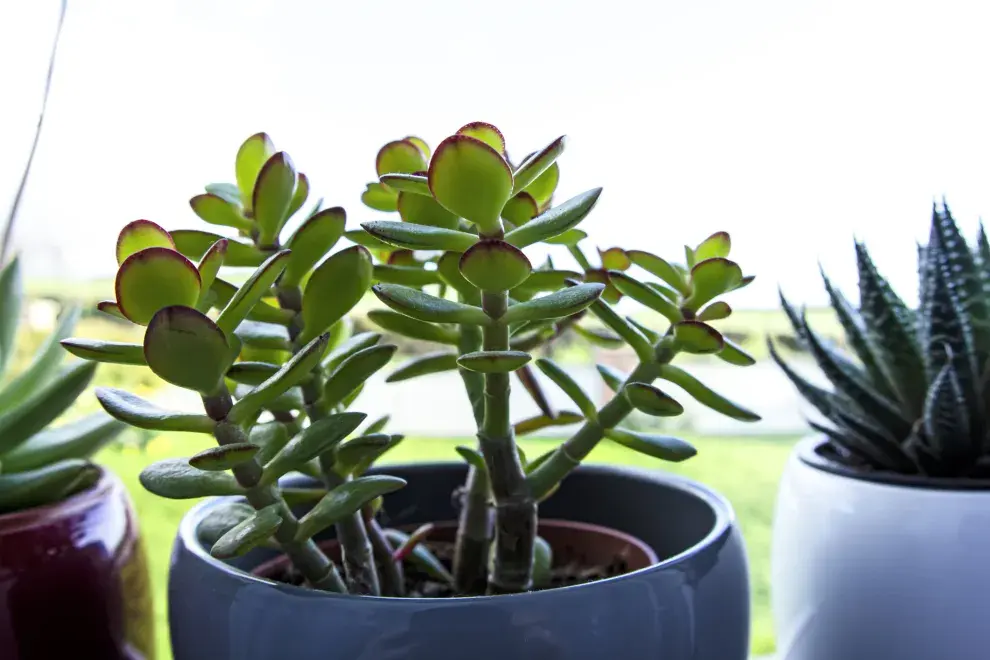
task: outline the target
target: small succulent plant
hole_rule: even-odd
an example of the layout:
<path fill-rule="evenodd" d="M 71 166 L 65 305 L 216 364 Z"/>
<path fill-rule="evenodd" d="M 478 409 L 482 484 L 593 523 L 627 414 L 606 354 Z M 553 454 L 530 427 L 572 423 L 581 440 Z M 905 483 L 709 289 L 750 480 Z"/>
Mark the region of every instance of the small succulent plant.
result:
<path fill-rule="evenodd" d="M 78 307 L 68 307 L 62 311 L 55 328 L 26 367 L 0 384 L 0 514 L 56 502 L 93 485 L 99 479 L 100 470 L 87 459 L 124 429 L 125 425 L 100 412 L 54 427 L 50 427 L 76 400 L 92 380 L 97 365 L 79 361 L 63 366 L 65 354 L 58 342 L 70 334 L 79 318 Z M 14 357 L 23 296 L 19 260 L 16 256 L 0 268 L 0 378 L 9 367 Z"/>
<path fill-rule="evenodd" d="M 810 426 L 827 436 L 829 456 L 856 469 L 948 478 L 990 477 L 990 442 L 987 401 L 990 347 L 990 245 L 981 225 L 976 246 L 969 247 L 945 203 L 933 206 L 929 242 L 919 248 L 919 307 L 909 308 L 878 272 L 864 244 L 856 242 L 860 302 L 857 310 L 822 272 L 831 303 L 854 356 L 849 356 L 813 331 L 804 313 L 797 310 L 781 295 L 782 306 L 793 326 L 799 347 L 810 354 L 832 386 L 831 391 L 813 385 L 795 371 L 769 343 L 772 356 L 805 399 L 830 423 L 826 426 L 813 421 Z"/>
<path fill-rule="evenodd" d="M 489 124 L 475 121 L 443 141 L 432 155 L 426 142 L 412 136 L 386 144 L 377 155 L 378 178 L 361 197 L 372 209 L 399 213 L 400 220 L 373 220 L 348 231 L 341 208 L 304 210 L 310 181 L 261 133 L 243 143 L 235 160 L 236 184 L 212 184 L 190 204 L 203 221 L 228 228 L 229 237 L 197 230 L 167 230 L 144 219 L 125 226 L 117 243 L 116 300 L 100 303 L 101 309 L 147 327 L 142 346 L 71 338 L 63 343 L 70 351 L 89 359 L 147 366 L 164 380 L 202 395 L 204 413 L 169 411 L 120 390 L 98 390 L 103 408 L 119 419 L 144 429 L 212 433 L 218 445 L 187 459 L 168 460 L 146 468 L 141 483 L 161 496 L 243 495 L 205 523 L 199 533 L 216 557 L 230 557 L 264 544 L 282 549 L 311 588 L 360 594 L 403 596 L 402 562 L 413 561 L 460 594 L 520 592 L 531 589 L 549 560 L 549 548 L 536 535 L 536 508 L 604 437 L 663 460 L 683 460 L 695 452 L 684 440 L 620 429 L 618 424 L 635 409 L 663 417 L 681 413 L 681 405 L 651 384 L 657 378 L 674 382 L 699 401 L 731 417 L 754 421 L 758 416 L 720 396 L 669 362 L 680 352 L 711 353 L 739 365 L 753 360 L 709 325 L 732 311 L 715 298 L 750 282 L 728 258 L 730 238 L 719 232 L 686 253 L 687 265 L 674 265 L 644 251 L 603 251 L 601 268 L 592 268 L 577 244 L 587 236 L 576 227 L 598 202 L 599 188 L 553 206 L 563 137 L 513 165 L 507 157 L 502 133 Z M 409 534 L 381 527 L 377 513 L 383 495 L 405 485 L 400 478 L 365 472 L 403 436 L 384 432 L 387 417 L 368 423 L 350 407 L 368 379 L 390 361 L 396 349 L 371 332 L 353 335 L 347 315 L 370 288 L 387 309 L 372 310 L 368 317 L 387 332 L 436 343 L 444 348 L 402 364 L 386 378 L 391 382 L 458 369 L 478 426 L 478 445 L 457 450 L 468 464 L 452 573 L 423 545 L 429 526 Z M 545 357 L 534 364 L 572 399 L 577 411 L 553 411 L 531 371 L 531 353 L 572 329 L 600 344 L 632 346 L 641 362 L 629 376 L 601 366 L 602 377 L 617 394 L 601 410 L 561 368 Z M 662 313 L 671 325 L 659 333 L 618 315 L 602 298 L 607 286 Z M 576 434 L 546 454 L 529 460 L 516 445 L 515 435 L 581 421 Z M 550 261 L 535 270 L 522 250 L 539 242 L 566 244 L 583 270 L 558 270 Z M 513 423 L 508 396 L 513 371 L 541 407 L 541 416 Z M 343 575 L 313 537 L 333 525 L 342 550 Z M 327 490 L 288 487 L 278 480 L 292 470 L 321 479 Z M 219 277 L 221 266 L 256 269 L 239 287 Z M 625 272 L 635 264 L 665 283 L 642 283 Z M 289 505 L 308 498 L 316 504 L 299 519 Z M 355 244 L 331 253 L 341 239 Z M 586 309 L 603 325 L 588 323 Z"/>

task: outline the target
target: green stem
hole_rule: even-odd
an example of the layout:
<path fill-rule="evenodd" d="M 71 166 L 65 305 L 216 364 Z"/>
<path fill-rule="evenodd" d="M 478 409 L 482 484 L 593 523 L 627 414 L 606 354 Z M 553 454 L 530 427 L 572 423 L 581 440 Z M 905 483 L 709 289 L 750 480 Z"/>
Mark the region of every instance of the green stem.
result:
<path fill-rule="evenodd" d="M 371 505 L 365 505 L 362 510 L 363 516 L 375 559 L 381 572 L 381 590 L 383 596 L 401 597 L 405 595 L 405 587 L 403 570 L 401 562 L 393 560 L 394 549 L 375 518 Z"/>
<path fill-rule="evenodd" d="M 246 498 L 253 508 L 259 510 L 275 504 L 279 505 L 282 522 L 274 536 L 283 551 L 290 559 L 293 564 L 313 587 L 320 590 L 345 593 L 347 589 L 335 566 L 311 539 L 304 541 L 296 540 L 299 523 L 278 490 L 272 485 L 259 485 L 263 468 L 257 460 L 252 459 L 233 468 L 234 477 L 246 491 Z M 247 435 L 240 426 L 226 421 L 232 405 L 231 396 L 224 386 L 216 395 L 203 397 L 204 406 L 209 416 L 217 422 L 214 435 L 220 445 L 247 442 Z"/>
<path fill-rule="evenodd" d="M 516 449 L 509 407 L 510 373 L 486 373 L 485 378 L 485 405 L 483 425 L 478 437 L 488 468 L 495 508 L 495 560 L 489 575 L 488 593 L 515 593 L 529 590 L 532 585 L 532 566 L 537 520 L 537 503 L 531 492 Z M 482 293 L 482 307 L 491 319 L 496 321 L 483 327 L 483 346 L 485 350 L 501 351 L 509 349 L 509 334 L 507 324 L 497 322 L 505 313 L 508 307 L 508 294 L 502 293 Z"/>

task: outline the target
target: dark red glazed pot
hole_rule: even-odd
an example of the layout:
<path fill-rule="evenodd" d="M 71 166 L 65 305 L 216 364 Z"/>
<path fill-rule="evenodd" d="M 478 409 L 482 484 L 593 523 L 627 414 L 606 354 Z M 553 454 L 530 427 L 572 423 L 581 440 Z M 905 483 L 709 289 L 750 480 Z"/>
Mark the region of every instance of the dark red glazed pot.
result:
<path fill-rule="evenodd" d="M 154 657 L 154 626 L 147 562 L 133 509 L 124 487 L 115 476 L 106 471 L 94 487 L 57 504 L 0 516 L 0 658 L 7 660 L 49 660 L 58 658 L 131 659 Z"/>

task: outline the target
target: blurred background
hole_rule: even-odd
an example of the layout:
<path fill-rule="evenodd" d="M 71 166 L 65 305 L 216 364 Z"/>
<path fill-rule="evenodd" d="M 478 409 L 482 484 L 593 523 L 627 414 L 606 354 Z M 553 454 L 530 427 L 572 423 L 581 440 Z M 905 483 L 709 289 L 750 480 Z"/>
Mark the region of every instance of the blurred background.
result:
<path fill-rule="evenodd" d="M 591 245 L 645 249 L 675 260 L 715 230 L 731 232 L 734 259 L 758 279 L 729 299 L 735 311 L 720 327 L 761 360 L 748 370 L 720 366 L 715 359 L 695 359 L 689 367 L 700 379 L 765 416 L 757 426 L 737 423 L 687 403 L 687 414 L 666 425 L 698 442 L 700 456 L 674 469 L 706 481 L 730 497 L 744 525 L 754 572 L 754 651 L 773 650 L 768 608 L 767 555 L 774 489 L 790 445 L 804 430 L 805 411 L 784 378 L 766 360 L 765 338 L 786 332 L 786 321 L 777 308 L 777 287 L 808 307 L 814 324 L 839 344 L 843 338 L 825 309 L 819 262 L 852 300 L 857 299 L 853 238 L 866 242 L 883 273 L 909 303 L 917 300 L 915 242 L 924 237 L 933 201 L 945 196 L 963 229 L 973 235 L 982 211 L 990 211 L 990 91 L 985 44 L 990 6 L 961 0 L 927 3 L 769 0 L 680 2 L 503 0 L 499 3 L 281 0 L 69 1 L 45 122 L 15 233 L 32 298 L 21 349 L 25 360 L 52 324 L 61 303 L 111 298 L 116 233 L 127 221 L 146 217 L 168 228 L 201 226 L 187 204 L 206 182 L 233 180 L 233 155 L 246 136 L 265 130 L 310 178 L 317 195 L 348 210 L 350 228 L 377 215 L 358 201 L 382 143 L 412 133 L 434 144 L 470 120 L 491 121 L 506 135 L 510 154 L 521 156 L 564 133 L 571 139 L 561 163 L 560 200 L 595 186 L 605 187 L 599 206 L 584 224 Z M 0 204 L 12 200 L 33 138 L 60 2 L 43 0 L 0 6 L 0 113 L 6 133 L 0 167 Z M 452 447 L 474 430 L 456 375 L 442 374 L 408 387 L 372 382 L 357 405 L 370 414 L 392 412 L 394 427 L 422 440 L 402 445 L 395 459 L 454 458 Z M 132 486 L 156 569 L 162 654 L 167 654 L 163 591 L 169 544 L 181 513 L 191 504 L 148 499 L 135 483 L 141 466 L 164 455 L 188 455 L 197 438 L 159 437 L 144 447 L 112 447 L 101 457 Z M 564 343 L 555 349 L 580 382 L 601 398 L 609 396 L 594 372 L 595 361 L 622 365 L 630 356 Z M 181 407 L 185 401 L 146 372 L 103 366 L 97 378 Z M 108 337 L 130 332 L 93 312 L 79 334 Z M 596 459 L 632 463 L 644 460 L 617 447 L 602 447 Z M 518 387 L 520 418 L 535 410 Z M 554 262 L 567 268 L 570 259 L 562 247 Z M 409 341 L 402 351 L 412 355 L 423 348 Z"/>

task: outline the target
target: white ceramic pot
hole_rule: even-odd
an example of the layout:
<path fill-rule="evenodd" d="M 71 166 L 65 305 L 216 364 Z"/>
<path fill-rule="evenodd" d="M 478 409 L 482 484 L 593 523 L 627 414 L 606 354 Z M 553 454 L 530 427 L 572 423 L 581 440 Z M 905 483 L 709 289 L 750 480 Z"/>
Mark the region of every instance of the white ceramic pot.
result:
<path fill-rule="evenodd" d="M 824 441 L 819 436 L 800 442 L 789 460 L 780 485 L 773 528 L 772 563 L 772 601 L 779 660 L 990 660 L 990 481 L 962 483 L 948 480 L 914 480 L 902 477 L 857 474 L 825 458 L 817 450 Z"/>

